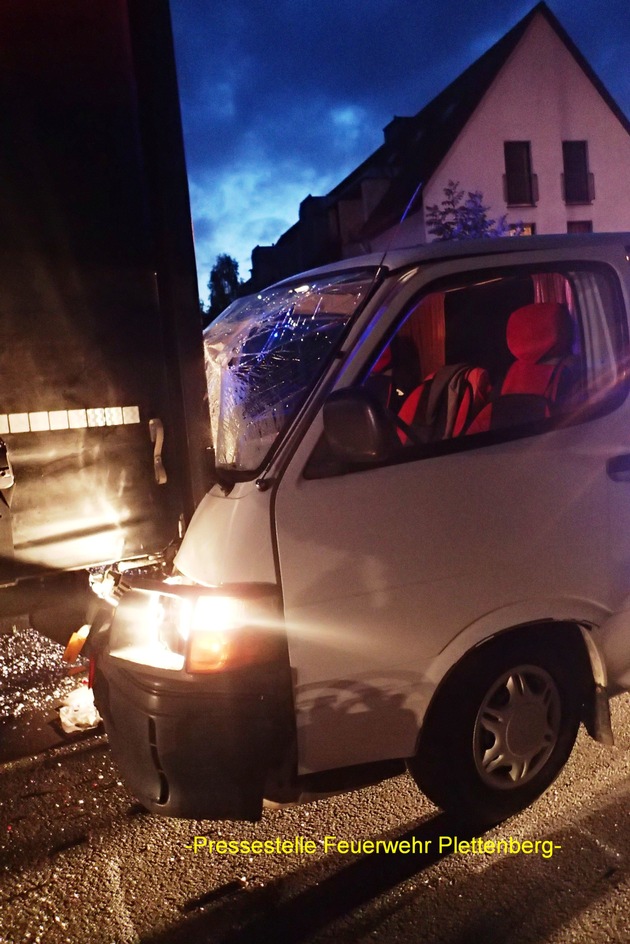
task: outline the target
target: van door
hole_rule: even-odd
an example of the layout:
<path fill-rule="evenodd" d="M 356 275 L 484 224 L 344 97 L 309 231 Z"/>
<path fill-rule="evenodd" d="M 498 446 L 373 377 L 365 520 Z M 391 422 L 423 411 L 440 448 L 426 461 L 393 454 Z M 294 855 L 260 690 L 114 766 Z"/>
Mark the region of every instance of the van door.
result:
<path fill-rule="evenodd" d="M 606 458 L 628 439 L 627 390 L 620 361 L 627 332 L 618 279 L 612 269 L 596 263 L 565 261 L 517 265 L 494 264 L 485 258 L 462 275 L 449 275 L 443 266 L 430 284 L 408 284 L 398 298 L 387 348 L 371 349 L 367 340 L 337 385 L 380 397 L 399 444 L 372 465 L 358 454 L 355 462 L 326 443 L 321 415 L 296 452 L 278 488 L 275 507 L 278 556 L 296 687 L 300 770 L 307 772 L 414 754 L 421 715 L 443 674 L 471 645 L 503 629 L 537 620 L 573 618 L 601 622 L 613 603 L 609 571 Z M 388 383 L 373 383 L 384 367 Z M 463 372 L 464 383 L 450 383 Z"/>

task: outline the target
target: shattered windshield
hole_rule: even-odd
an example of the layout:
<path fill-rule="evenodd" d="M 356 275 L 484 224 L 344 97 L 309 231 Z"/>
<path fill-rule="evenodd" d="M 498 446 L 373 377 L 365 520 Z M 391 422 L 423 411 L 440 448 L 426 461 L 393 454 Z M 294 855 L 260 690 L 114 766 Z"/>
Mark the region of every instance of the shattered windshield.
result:
<path fill-rule="evenodd" d="M 212 439 L 217 469 L 253 473 L 259 468 L 279 435 L 286 427 L 321 375 L 346 326 L 362 301 L 366 298 L 374 280 L 374 270 L 329 275 L 300 283 L 271 287 L 257 295 L 237 300 L 203 332 Z"/>

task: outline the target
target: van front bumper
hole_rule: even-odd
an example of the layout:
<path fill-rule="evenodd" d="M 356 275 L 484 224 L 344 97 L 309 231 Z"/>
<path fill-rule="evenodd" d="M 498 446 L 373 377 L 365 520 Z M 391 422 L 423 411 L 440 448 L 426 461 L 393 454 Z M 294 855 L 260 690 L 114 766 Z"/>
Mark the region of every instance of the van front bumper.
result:
<path fill-rule="evenodd" d="M 113 755 L 129 788 L 149 811 L 165 815 L 197 819 L 232 819 L 256 821 L 261 817 L 265 789 L 270 779 L 277 782 L 284 770 L 294 770 L 295 727 L 288 665 L 272 664 L 241 669 L 200 678 L 157 672 L 103 653 L 97 659 L 94 681 L 95 702 L 104 722 Z"/>

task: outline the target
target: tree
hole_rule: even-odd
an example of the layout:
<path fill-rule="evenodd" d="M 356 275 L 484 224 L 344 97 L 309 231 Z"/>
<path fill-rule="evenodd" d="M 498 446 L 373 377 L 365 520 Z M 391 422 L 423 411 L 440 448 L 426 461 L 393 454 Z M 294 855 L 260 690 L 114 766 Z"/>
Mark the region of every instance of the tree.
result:
<path fill-rule="evenodd" d="M 514 232 L 519 236 L 523 228 L 520 223 L 516 224 L 515 230 L 510 230 L 505 213 L 497 220 L 487 218 L 488 206 L 483 206 L 483 194 L 479 191 L 466 192 L 459 189 L 459 182 L 450 180 L 444 190 L 445 197 L 440 205 L 435 204 L 426 208 L 426 221 L 429 234 L 434 236 L 439 240 L 458 240 L 470 238 L 498 237 Z"/>
<path fill-rule="evenodd" d="M 208 286 L 209 292 L 209 306 L 206 312 L 206 321 L 210 322 L 220 314 L 238 295 L 240 286 L 244 283 L 239 279 L 238 264 L 234 258 L 227 254 L 221 254 L 216 257 L 215 263 L 211 270 Z"/>

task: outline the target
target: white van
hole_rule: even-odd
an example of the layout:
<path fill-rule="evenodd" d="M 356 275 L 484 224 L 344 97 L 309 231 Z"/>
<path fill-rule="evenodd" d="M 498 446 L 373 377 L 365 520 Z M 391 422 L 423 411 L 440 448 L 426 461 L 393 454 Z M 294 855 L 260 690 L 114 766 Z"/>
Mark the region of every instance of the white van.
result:
<path fill-rule="evenodd" d="M 608 697 L 630 687 L 630 437 L 628 313 L 630 309 L 630 234 L 583 237 L 538 237 L 443 243 L 342 262 L 302 275 L 235 303 L 205 333 L 207 376 L 216 483 L 197 508 L 166 584 L 137 580 L 123 594 L 112 622 L 91 635 L 95 693 L 115 756 L 131 788 L 150 810 L 180 817 L 258 819 L 265 800 L 282 802 L 363 785 L 408 768 L 418 785 L 438 805 L 482 823 L 496 822 L 527 806 L 550 785 L 571 753 L 580 720 L 601 741 L 612 743 Z"/>

